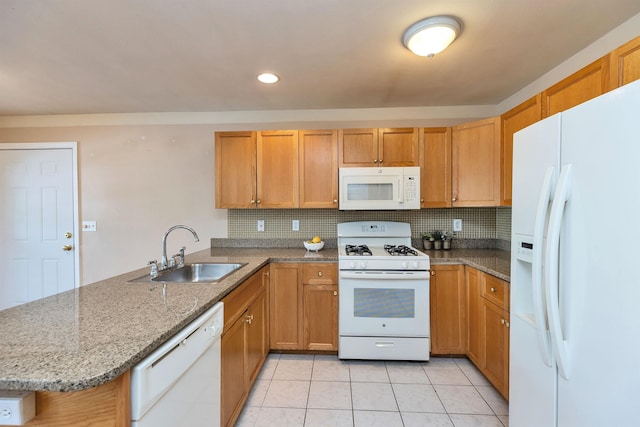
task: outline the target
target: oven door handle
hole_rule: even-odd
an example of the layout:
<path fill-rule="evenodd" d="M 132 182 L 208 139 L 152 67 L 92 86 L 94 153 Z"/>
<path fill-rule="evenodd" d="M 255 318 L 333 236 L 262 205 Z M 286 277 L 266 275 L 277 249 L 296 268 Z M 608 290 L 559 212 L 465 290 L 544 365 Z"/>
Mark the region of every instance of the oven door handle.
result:
<path fill-rule="evenodd" d="M 339 279 L 373 280 L 418 280 L 429 279 L 430 275 L 429 270 L 423 271 L 397 271 L 393 270 L 385 271 L 349 271 L 341 270 L 339 273 Z"/>

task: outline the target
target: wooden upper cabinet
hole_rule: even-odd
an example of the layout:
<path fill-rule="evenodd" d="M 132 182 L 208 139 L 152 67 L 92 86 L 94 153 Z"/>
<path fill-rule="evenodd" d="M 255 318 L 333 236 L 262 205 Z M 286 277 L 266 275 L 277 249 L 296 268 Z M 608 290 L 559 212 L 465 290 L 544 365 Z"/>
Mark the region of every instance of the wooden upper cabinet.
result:
<path fill-rule="evenodd" d="M 298 169 L 298 130 L 284 130 L 282 131 L 263 131 L 257 133 L 257 205 L 261 208 L 298 208 L 299 194 Z"/>
<path fill-rule="evenodd" d="M 419 128 L 384 128 L 378 130 L 378 155 L 379 165 L 391 167 L 414 166 L 419 166 Z"/>
<path fill-rule="evenodd" d="M 640 79 L 640 36 L 628 42 L 610 53 L 610 76 L 611 78 L 610 89 L 617 88 L 636 80 Z"/>
<path fill-rule="evenodd" d="M 216 132 L 215 137 L 215 199 L 217 208 L 253 208 L 256 195 L 256 132 L 246 132 Z"/>
<path fill-rule="evenodd" d="M 542 115 L 541 94 L 538 94 L 507 112 L 501 116 L 502 121 L 501 162 L 501 196 L 500 205 L 509 207 L 512 203 L 512 184 L 513 162 L 513 137 L 514 133 L 542 119 Z"/>
<path fill-rule="evenodd" d="M 418 147 L 419 133 L 418 128 L 383 128 L 381 129 L 340 129 L 338 134 L 339 146 L 339 167 L 407 166 L 419 166 L 419 152 Z"/>
<path fill-rule="evenodd" d="M 447 127 L 441 127 L 439 128 L 425 128 L 421 130 L 420 141 L 421 193 L 421 208 L 436 208 L 451 207 L 451 128 Z"/>
<path fill-rule="evenodd" d="M 543 117 L 547 117 L 566 110 L 605 93 L 610 89 L 609 64 L 609 55 L 608 55 L 592 63 L 542 92 L 543 113 Z"/>
<path fill-rule="evenodd" d="M 339 167 L 345 167 L 377 166 L 378 154 L 378 129 L 340 129 L 338 134 L 339 142 Z"/>
<path fill-rule="evenodd" d="M 452 127 L 452 207 L 470 207 L 497 206 L 500 202 L 500 150 L 501 122 L 499 117 L 495 117 Z"/>
<path fill-rule="evenodd" d="M 299 208 L 338 208 L 338 149 L 337 130 L 320 130 L 314 131 L 304 130 L 299 132 L 299 173 L 300 197 Z"/>

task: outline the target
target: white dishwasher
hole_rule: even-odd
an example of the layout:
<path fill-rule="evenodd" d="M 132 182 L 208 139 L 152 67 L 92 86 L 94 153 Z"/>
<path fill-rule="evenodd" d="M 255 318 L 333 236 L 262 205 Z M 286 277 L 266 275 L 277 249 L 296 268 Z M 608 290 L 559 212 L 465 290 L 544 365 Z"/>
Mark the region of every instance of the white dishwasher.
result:
<path fill-rule="evenodd" d="M 131 427 L 220 426 L 220 355 L 221 347 L 220 338 L 223 327 L 223 303 L 219 302 L 134 367 L 131 376 Z"/>

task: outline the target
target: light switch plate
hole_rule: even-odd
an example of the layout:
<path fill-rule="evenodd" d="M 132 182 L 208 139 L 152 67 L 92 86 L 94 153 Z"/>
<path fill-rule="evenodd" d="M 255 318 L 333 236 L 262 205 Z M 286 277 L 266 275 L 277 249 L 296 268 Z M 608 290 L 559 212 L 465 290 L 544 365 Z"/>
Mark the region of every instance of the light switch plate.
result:
<path fill-rule="evenodd" d="M 300 225 L 299 220 L 292 220 L 292 231 L 299 231 L 300 229 Z"/>
<path fill-rule="evenodd" d="M 454 232 L 458 232 L 462 231 L 462 219 L 453 219 L 453 230 Z"/>
<path fill-rule="evenodd" d="M 260 232 L 264 232 L 265 230 L 265 225 L 264 220 L 257 220 L 257 231 Z"/>
<path fill-rule="evenodd" d="M 82 231 L 91 232 L 96 232 L 97 230 L 97 222 L 95 221 L 83 221 L 82 224 Z"/>

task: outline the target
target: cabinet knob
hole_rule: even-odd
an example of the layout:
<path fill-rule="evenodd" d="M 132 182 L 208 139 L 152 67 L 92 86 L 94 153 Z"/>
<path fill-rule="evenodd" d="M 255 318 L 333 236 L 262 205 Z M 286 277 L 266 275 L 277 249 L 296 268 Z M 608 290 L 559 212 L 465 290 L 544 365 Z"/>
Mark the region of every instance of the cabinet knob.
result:
<path fill-rule="evenodd" d="M 497 288 L 493 287 L 491 287 L 490 290 L 492 293 L 497 291 Z"/>
<path fill-rule="evenodd" d="M 452 202 L 456 202 L 457 201 L 457 197 L 455 195 L 452 199 Z"/>
<path fill-rule="evenodd" d="M 339 202 L 338 201 L 337 199 L 333 199 L 333 203 L 335 204 Z"/>
<path fill-rule="evenodd" d="M 338 292 L 337 294 L 337 291 L 333 291 L 333 295 L 336 296 L 337 296 Z"/>
<path fill-rule="evenodd" d="M 374 159 L 373 162 L 374 164 L 377 163 L 377 160 Z"/>
<path fill-rule="evenodd" d="M 382 164 L 383 163 L 383 159 L 379 159 L 378 162 L 378 163 Z"/>
<path fill-rule="evenodd" d="M 505 324 L 505 325 L 508 329 L 510 326 L 510 322 L 506 321 Z"/>
<path fill-rule="evenodd" d="M 250 203 L 253 204 L 257 201 L 255 199 L 251 199 Z"/>
<path fill-rule="evenodd" d="M 505 325 L 503 324 L 505 324 L 505 319 L 501 319 L 501 324 Z"/>
<path fill-rule="evenodd" d="M 319 277 L 322 277 L 323 276 L 323 272 L 322 271 L 318 271 L 318 273 L 317 273 Z"/>
<path fill-rule="evenodd" d="M 434 270 L 431 271 L 431 276 L 435 276 L 435 274 L 436 274 Z"/>
<path fill-rule="evenodd" d="M 260 204 L 261 202 L 261 201 L 259 198 L 257 201 L 257 204 Z"/>
<path fill-rule="evenodd" d="M 422 197 L 420 200 L 421 203 L 424 203 L 424 199 Z"/>

